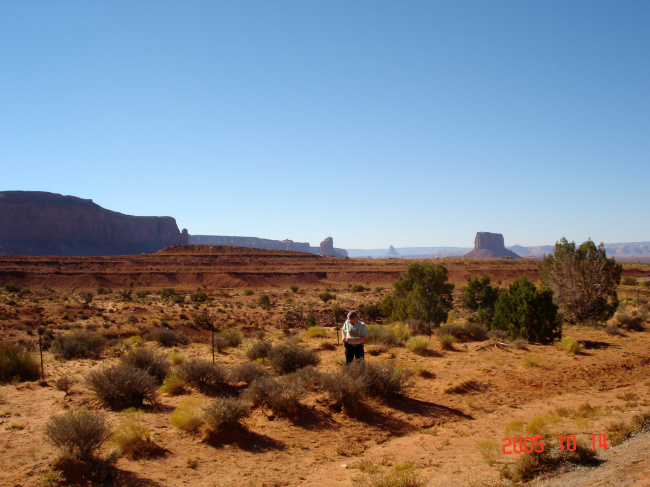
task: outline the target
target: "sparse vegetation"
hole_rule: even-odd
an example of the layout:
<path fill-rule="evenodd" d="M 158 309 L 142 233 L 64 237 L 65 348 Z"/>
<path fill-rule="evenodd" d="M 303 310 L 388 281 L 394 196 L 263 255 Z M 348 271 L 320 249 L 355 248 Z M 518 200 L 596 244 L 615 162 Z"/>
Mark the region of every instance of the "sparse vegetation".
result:
<path fill-rule="evenodd" d="M 161 384 L 170 371 L 170 366 L 166 358 L 161 355 L 156 356 L 151 350 L 145 347 L 136 347 L 121 358 L 121 362 L 142 370 L 146 372 L 156 380 L 157 384 Z"/>
<path fill-rule="evenodd" d="M 272 342 L 264 340 L 259 340 L 254 342 L 250 345 L 246 351 L 246 355 L 249 360 L 253 361 L 262 358 L 267 358 L 268 354 L 272 347 Z"/>
<path fill-rule="evenodd" d="M 208 391 L 216 389 L 224 389 L 228 384 L 228 373 L 224 366 L 198 359 L 192 359 L 184 362 L 176 368 L 175 372 L 178 377 L 186 383 L 195 386 L 201 390 Z"/>
<path fill-rule="evenodd" d="M 199 430 L 203 424 L 204 420 L 203 412 L 200 399 L 191 398 L 182 402 L 171 414 L 171 422 L 173 426 L 182 430 L 190 432 L 194 432 Z"/>
<path fill-rule="evenodd" d="M 163 380 L 163 384 L 160 388 L 160 392 L 172 395 L 179 395 L 185 393 L 185 382 L 176 375 L 174 374 L 170 374 Z"/>
<path fill-rule="evenodd" d="M 218 333 L 217 338 L 223 341 L 227 347 L 239 347 L 243 341 L 244 337 L 240 331 L 235 328 L 228 328 Z"/>
<path fill-rule="evenodd" d="M 144 339 L 148 341 L 155 341 L 164 347 L 183 346 L 189 344 L 189 337 L 183 333 L 167 328 L 157 328 L 148 332 L 144 335 Z"/>
<path fill-rule="evenodd" d="M 306 336 L 309 338 L 323 338 L 327 337 L 327 332 L 324 327 L 318 326 L 314 326 L 309 328 L 306 332 Z"/>
<path fill-rule="evenodd" d="M 239 399 L 233 398 L 218 398 L 204 410 L 204 419 L 206 428 L 208 432 L 214 432 L 221 428 L 239 425 L 242 420 L 250 415 L 250 407 L 248 403 Z"/>
<path fill-rule="evenodd" d="M 438 334 L 438 340 L 442 349 L 445 350 L 452 350 L 454 349 L 453 345 L 455 341 L 455 337 L 449 334 L 442 333 L 444 334 Z"/>
<path fill-rule="evenodd" d="M 69 456 L 84 460 L 91 460 L 97 458 L 98 452 L 111 435 L 104 414 L 96 412 L 83 411 L 68 412 L 68 413 L 50 418 L 45 427 L 44 434 L 46 440 L 54 446 L 60 449 L 64 456 Z"/>
<path fill-rule="evenodd" d="M 279 374 L 285 374 L 293 372 L 300 368 L 310 365 L 317 365 L 320 361 L 319 357 L 311 350 L 296 345 L 284 344 L 278 344 L 270 349 L 268 353 L 268 360 L 269 364 L 274 371 Z"/>
<path fill-rule="evenodd" d="M 243 393 L 242 398 L 250 401 L 255 405 L 266 405 L 276 412 L 287 414 L 293 414 L 298 410 L 300 398 L 304 395 L 304 389 L 301 384 L 284 377 L 277 379 L 269 377 L 265 377 L 253 381 L 248 389 Z"/>
<path fill-rule="evenodd" d="M 584 348 L 584 345 L 580 343 L 573 337 L 565 336 L 560 341 L 556 343 L 556 347 L 570 355 L 580 354 Z"/>
<path fill-rule="evenodd" d="M 406 343 L 406 347 L 412 352 L 419 355 L 423 355 L 427 353 L 428 350 L 429 340 L 426 336 L 416 336 L 408 339 Z"/>
<path fill-rule="evenodd" d="M 150 433 L 146 427 L 144 427 L 140 418 L 140 413 L 135 410 L 127 410 L 122 413 L 123 422 L 117 427 L 111 436 L 109 441 L 118 447 L 122 455 L 132 460 L 136 460 L 140 458 L 146 458 L 150 456 L 157 450 L 157 445 L 150 439 Z"/>
<path fill-rule="evenodd" d="M 58 359 L 65 360 L 69 360 L 79 358 L 98 358 L 101 354 L 105 345 L 105 339 L 100 335 L 92 332 L 84 331 L 75 331 L 75 332 L 56 336 L 51 345 L 51 350 Z"/>
<path fill-rule="evenodd" d="M 485 463 L 491 466 L 494 464 L 500 452 L 499 444 L 495 441 L 491 439 L 485 439 L 478 441 L 475 445 Z"/>
<path fill-rule="evenodd" d="M 0 382 L 8 382 L 13 380 L 26 381 L 37 380 L 40 375 L 40 370 L 38 364 L 31 355 L 15 345 L 0 345 Z"/>
<path fill-rule="evenodd" d="M 99 370 L 92 371 L 86 378 L 86 386 L 93 391 L 102 402 L 114 409 L 123 409 L 131 407 L 141 407 L 145 401 L 151 404 L 155 404 L 157 400 L 157 386 L 154 378 L 146 372 L 125 363 L 120 364 Z"/>
<path fill-rule="evenodd" d="M 262 366 L 253 362 L 247 362 L 239 365 L 232 369 L 231 374 L 232 379 L 236 382 L 243 382 L 250 385 L 254 380 L 270 376 L 270 373 Z"/>

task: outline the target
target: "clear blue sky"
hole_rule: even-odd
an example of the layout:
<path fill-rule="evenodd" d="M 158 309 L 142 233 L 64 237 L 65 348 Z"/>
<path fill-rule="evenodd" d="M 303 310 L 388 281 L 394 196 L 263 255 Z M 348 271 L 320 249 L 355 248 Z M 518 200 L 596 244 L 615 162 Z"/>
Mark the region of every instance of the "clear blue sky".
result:
<path fill-rule="evenodd" d="M 255 236 L 317 243 L 331 235 L 337 247 L 472 246 L 476 231 L 503 232 L 507 246 L 552 244 L 563 236 L 578 243 L 590 237 L 597 242 L 648 241 L 650 162 L 650 1 L 352 1 L 348 0 L 178 1 L 0 0 L 0 190 L 41 190 L 89 198 L 105 208 L 133 215 L 169 215 L 192 234 Z"/>

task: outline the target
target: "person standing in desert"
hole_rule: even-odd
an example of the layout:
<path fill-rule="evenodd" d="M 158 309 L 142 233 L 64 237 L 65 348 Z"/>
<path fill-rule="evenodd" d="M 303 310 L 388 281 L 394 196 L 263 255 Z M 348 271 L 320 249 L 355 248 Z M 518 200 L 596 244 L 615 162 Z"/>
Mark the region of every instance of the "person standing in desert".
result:
<path fill-rule="evenodd" d="M 350 364 L 355 359 L 360 360 L 364 360 L 364 344 L 368 331 L 365 323 L 359 320 L 358 314 L 355 310 L 348 312 L 347 319 L 342 330 L 344 348 L 345 352 L 346 364 Z"/>

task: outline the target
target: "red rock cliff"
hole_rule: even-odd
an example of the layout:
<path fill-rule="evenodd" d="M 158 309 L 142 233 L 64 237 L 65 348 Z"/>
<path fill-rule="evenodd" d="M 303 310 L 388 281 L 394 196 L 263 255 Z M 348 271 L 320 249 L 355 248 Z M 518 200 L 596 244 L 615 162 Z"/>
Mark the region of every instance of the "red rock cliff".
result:
<path fill-rule="evenodd" d="M 187 242 L 187 232 L 180 233 L 174 218 L 168 217 L 148 217 L 130 216 L 104 209 L 90 200 L 44 192 L 10 191 L 0 193 L 0 253 L 30 255 L 108 255 L 135 254 L 145 252 L 154 252 L 167 246 Z"/>

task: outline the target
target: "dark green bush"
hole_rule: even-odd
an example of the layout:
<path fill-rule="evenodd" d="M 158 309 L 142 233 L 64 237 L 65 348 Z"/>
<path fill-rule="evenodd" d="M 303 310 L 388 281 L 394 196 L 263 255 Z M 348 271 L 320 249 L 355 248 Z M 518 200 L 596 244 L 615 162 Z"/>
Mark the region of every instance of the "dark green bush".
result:
<path fill-rule="evenodd" d="M 638 284 L 638 280 L 636 278 L 627 276 L 629 277 L 626 277 L 622 278 L 621 283 L 622 284 L 624 285 L 635 286 Z"/>
<path fill-rule="evenodd" d="M 293 372 L 303 367 L 310 365 L 316 365 L 321 361 L 314 351 L 296 345 L 280 344 L 272 347 L 268 354 L 268 360 L 269 364 L 274 371 L 279 374 L 285 374 Z"/>
<path fill-rule="evenodd" d="M 16 293 L 20 293 L 21 289 L 21 287 L 13 283 L 7 283 L 9 284 L 5 284 L 4 288 L 6 292 L 18 294 Z"/>
<path fill-rule="evenodd" d="M 201 390 L 210 391 L 224 389 L 228 384 L 228 372 L 224 366 L 198 359 L 192 359 L 184 362 L 178 366 L 175 370 L 176 375 L 185 382 L 196 387 Z"/>
<path fill-rule="evenodd" d="M 246 352 L 246 355 L 249 360 L 253 361 L 259 358 L 266 358 L 268 355 L 268 353 L 272 347 L 272 343 L 270 341 L 262 340 L 258 340 L 250 345 Z"/>
<path fill-rule="evenodd" d="M 374 304 L 365 304 L 360 307 L 360 312 L 362 316 L 368 320 L 376 321 L 381 316 L 381 312 L 378 306 Z"/>
<path fill-rule="evenodd" d="M 326 292 L 319 293 L 318 296 L 322 301 L 326 303 L 331 300 L 336 299 L 336 295 L 328 291 L 324 291 Z"/>
<path fill-rule="evenodd" d="M 111 433 L 106 421 L 104 413 L 92 412 L 83 411 L 68 412 L 60 416 L 51 417 L 45 426 L 44 435 L 48 442 L 62 451 L 64 455 L 86 460 L 96 459 L 98 451 L 109 438 Z"/>
<path fill-rule="evenodd" d="M 38 380 L 40 373 L 39 366 L 32 356 L 18 347 L 13 345 L 0 345 L 0 382 L 8 382 L 15 379 L 25 381 Z"/>
<path fill-rule="evenodd" d="M 155 404 L 157 400 L 157 386 L 154 378 L 145 371 L 125 363 L 121 363 L 114 366 L 91 372 L 86 378 L 86 386 L 94 392 L 102 402 L 112 408 L 121 409 L 132 407 L 141 407 L 145 401 L 151 404 Z"/>
<path fill-rule="evenodd" d="M 370 291 L 370 288 L 367 288 L 362 285 L 352 285 L 351 290 L 351 292 L 357 293 L 361 292 Z"/>
<path fill-rule="evenodd" d="M 167 358 L 161 355 L 156 355 L 149 349 L 143 346 L 140 346 L 133 349 L 121 358 L 122 363 L 130 365 L 146 372 L 156 379 L 157 384 L 161 384 L 170 371 L 170 366 Z"/>
<path fill-rule="evenodd" d="M 51 350 L 57 358 L 64 360 L 69 360 L 77 358 L 98 358 L 101 354 L 105 346 L 105 339 L 101 335 L 86 331 L 75 331 L 75 332 L 57 336 L 53 341 L 51 346 Z"/>
<path fill-rule="evenodd" d="M 271 306 L 271 302 L 269 297 L 267 294 L 263 294 L 259 296 L 258 301 L 258 305 L 264 309 L 267 309 Z"/>
<path fill-rule="evenodd" d="M 169 298 L 174 295 L 175 295 L 175 289 L 173 288 L 163 288 L 159 291 L 159 295 L 164 298 Z"/>
<path fill-rule="evenodd" d="M 534 284 L 525 276 L 514 281 L 508 290 L 501 290 L 495 306 L 495 312 L 491 327 L 505 331 L 511 339 L 522 337 L 532 342 L 547 343 L 562 336 L 561 326 L 557 313 L 558 307 L 553 301 L 553 293 L 549 290 L 538 291 Z"/>
<path fill-rule="evenodd" d="M 316 326 L 316 320 L 314 314 L 310 311 L 307 315 L 307 317 L 305 321 L 305 328 L 308 329 L 314 326 Z"/>
<path fill-rule="evenodd" d="M 299 289 L 298 286 L 294 285 L 293 285 L 289 288 L 293 293 L 297 293 Z"/>
<path fill-rule="evenodd" d="M 483 341 L 488 339 L 488 330 L 482 325 L 478 323 L 471 323 L 469 322 L 462 325 L 456 324 L 441 325 L 437 332 L 438 335 L 442 335 L 447 334 L 453 336 L 456 340 L 461 342 L 478 341 Z"/>
<path fill-rule="evenodd" d="M 146 332 L 143 338 L 148 341 L 156 341 L 164 347 L 182 346 L 189 344 L 189 337 L 183 333 L 167 328 L 159 328 Z"/>
<path fill-rule="evenodd" d="M 243 293 L 244 296 L 250 296 L 254 294 L 253 290 L 247 289 L 249 290 L 245 290 Z"/>
<path fill-rule="evenodd" d="M 218 333 L 217 338 L 219 338 L 229 347 L 238 347 L 243 341 L 244 337 L 241 331 L 234 328 L 229 328 Z"/>
<path fill-rule="evenodd" d="M 208 297 L 206 293 L 202 292 L 196 292 L 190 294 L 190 299 L 194 302 L 204 302 L 208 300 Z"/>

